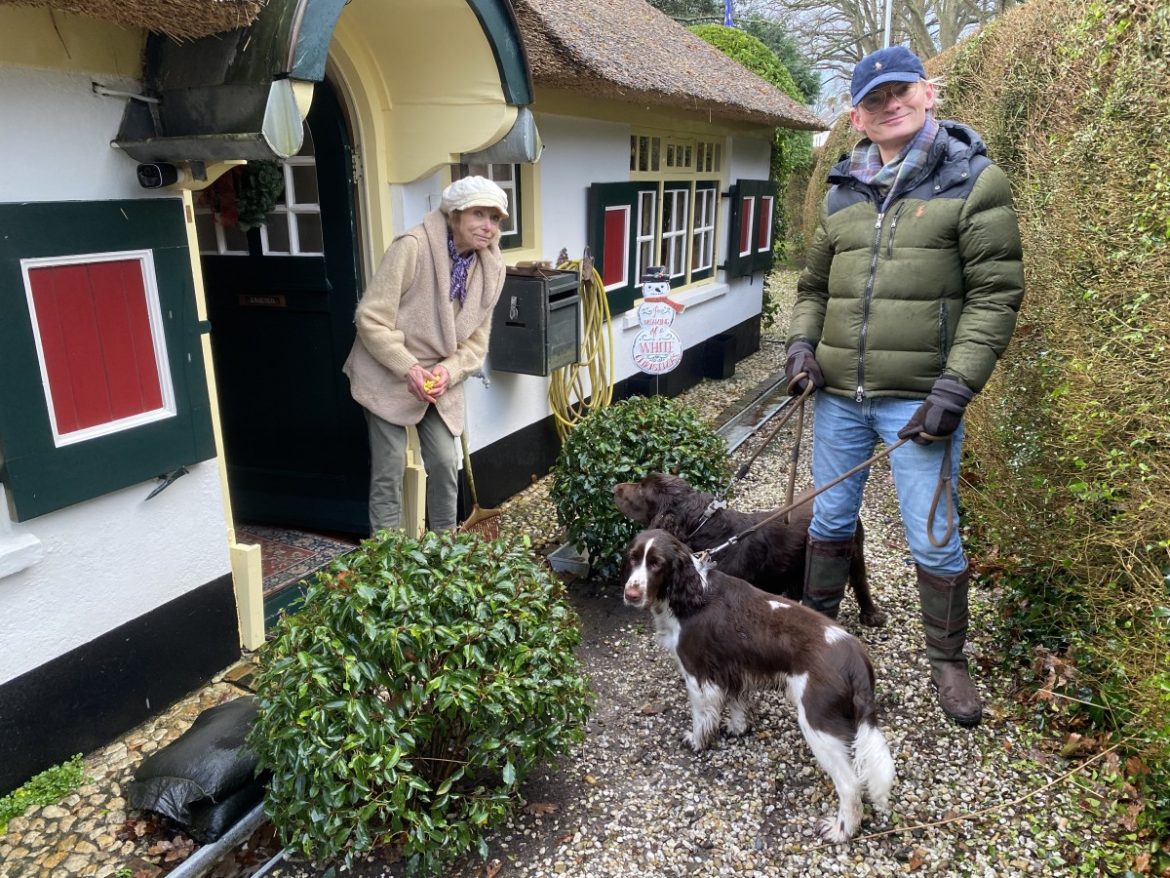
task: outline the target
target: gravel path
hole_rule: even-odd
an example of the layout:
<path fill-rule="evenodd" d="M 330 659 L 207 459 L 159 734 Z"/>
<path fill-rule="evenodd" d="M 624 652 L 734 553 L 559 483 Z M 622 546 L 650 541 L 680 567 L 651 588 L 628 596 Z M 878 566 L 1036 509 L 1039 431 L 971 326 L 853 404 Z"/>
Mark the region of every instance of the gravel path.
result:
<path fill-rule="evenodd" d="M 861 628 L 851 596 L 843 604 L 841 622 L 865 642 L 875 666 L 882 721 L 897 767 L 890 819 L 876 820 L 868 813 L 858 838 L 845 845 L 823 845 L 815 835 L 815 820 L 836 807 L 832 785 L 815 763 L 780 692 L 760 696 L 753 734 L 721 742 L 698 756 L 679 743 L 690 714 L 674 662 L 654 643 L 648 615 L 623 606 L 616 582 L 576 581 L 569 594 L 581 617 L 584 641 L 579 654 L 597 695 L 584 744 L 554 769 L 528 779 L 524 804 L 505 831 L 492 840 L 490 861 L 461 864 L 449 874 L 482 878 L 685 876 L 889 875 L 992 876 L 1112 874 L 1089 866 L 1093 849 L 1111 843 L 1118 827 L 1101 828 L 1095 814 L 1108 795 L 1079 776 L 1062 777 L 1071 767 L 1019 720 L 1020 708 L 996 677 L 995 596 L 980 586 L 972 590 L 972 668 L 988 703 L 983 726 L 965 731 L 946 721 L 929 686 L 912 565 L 904 543 L 888 467 L 875 465 L 863 510 L 871 585 L 890 622 L 882 629 Z M 782 369 L 783 347 L 776 334 L 765 334 L 760 352 L 738 364 L 735 378 L 694 387 L 681 398 L 714 421 L 725 406 Z M 782 502 L 786 482 L 788 446 L 782 439 L 758 459 L 732 502 L 740 509 L 770 508 Z M 537 544 L 557 538 L 546 479 L 506 504 L 502 530 L 530 533 Z M 357 876 L 398 875 L 398 865 L 369 861 L 354 868 Z M 322 874 L 295 862 L 272 872 L 289 878 Z M 750 442 L 735 455 L 737 464 L 756 447 Z M 798 489 L 809 484 L 807 470 L 798 477 Z"/>

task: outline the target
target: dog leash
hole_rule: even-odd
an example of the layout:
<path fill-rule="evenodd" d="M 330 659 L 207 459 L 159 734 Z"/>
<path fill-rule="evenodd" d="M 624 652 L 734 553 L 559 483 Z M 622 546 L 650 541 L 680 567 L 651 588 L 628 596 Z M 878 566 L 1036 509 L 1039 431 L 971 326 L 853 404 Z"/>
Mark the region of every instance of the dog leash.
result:
<path fill-rule="evenodd" d="M 911 437 L 901 438 L 886 448 L 798 500 L 792 500 L 800 439 L 799 432 L 795 443 L 789 482 L 789 491 L 786 504 L 765 518 L 719 545 L 696 554 L 698 560 L 704 567 L 709 566 L 713 557 L 780 516 L 787 516 L 795 508 L 802 505 L 887 456 L 909 441 Z M 920 435 L 936 440 L 945 439 L 944 454 L 926 525 L 928 540 L 936 547 L 942 547 L 952 537 L 955 528 L 953 495 L 949 488 L 953 473 L 951 455 L 953 436 L 939 437 L 921 431 Z M 947 526 L 941 538 L 935 538 L 934 521 L 944 496 Z M 803 401 L 810 394 L 811 383 L 801 395 L 799 410 L 803 413 Z M 803 417 L 798 425 L 803 429 Z M 793 383 L 799 380 L 799 374 Z"/>
<path fill-rule="evenodd" d="M 812 388 L 809 384 L 803 393 L 795 400 L 796 406 L 785 411 L 767 437 L 741 466 L 725 487 L 713 497 L 701 515 L 698 523 L 682 542 L 688 542 L 703 528 L 718 511 L 727 507 L 726 498 L 734 485 L 745 477 L 756 460 L 771 443 L 791 418 L 794 413 L 798 415 L 796 439 L 792 455 L 793 463 L 789 481 L 787 501 L 792 502 L 795 480 L 796 460 L 799 455 L 800 438 L 803 428 L 805 399 L 812 393 Z"/>

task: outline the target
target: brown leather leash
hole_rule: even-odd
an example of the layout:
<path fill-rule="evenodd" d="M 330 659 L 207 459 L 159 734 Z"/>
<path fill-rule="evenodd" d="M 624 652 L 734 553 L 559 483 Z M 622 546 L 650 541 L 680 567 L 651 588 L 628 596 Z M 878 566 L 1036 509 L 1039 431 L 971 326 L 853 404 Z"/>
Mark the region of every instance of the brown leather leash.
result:
<path fill-rule="evenodd" d="M 911 437 L 901 438 L 889 446 L 798 500 L 794 500 L 795 478 L 804 424 L 804 405 L 814 389 L 809 381 L 798 398 L 795 411 L 799 414 L 793 447 L 785 505 L 755 524 L 717 546 L 696 554 L 704 567 L 711 558 L 782 515 L 788 522 L 790 512 L 887 456 L 909 441 Z M 953 476 L 952 457 L 952 436 L 939 437 L 923 433 L 918 434 L 936 441 L 945 439 L 946 444 L 939 475 L 926 524 L 927 536 L 933 546 L 941 547 L 949 541 L 955 530 L 953 494 L 949 487 Z M 934 522 L 939 506 L 945 496 L 946 528 L 941 538 L 935 538 Z M 749 466 L 791 416 L 792 412 L 788 412 L 764 444 L 744 466 Z M 807 375 L 801 372 L 790 383 L 790 388 Z M 706 523 L 706 518 L 692 532 L 691 537 Z M 747 472 L 742 466 L 740 472 Z"/>
<path fill-rule="evenodd" d="M 800 436 L 803 430 L 804 401 L 812 392 L 810 384 L 796 401 L 797 405 L 783 413 L 768 436 L 739 468 L 727 485 L 713 497 L 701 515 L 698 523 L 686 537 L 683 542 L 689 541 L 707 524 L 717 511 L 727 507 L 726 498 L 734 485 L 745 477 L 756 460 L 771 443 L 795 413 L 799 414 L 792 470 L 790 475 L 787 500 L 791 502 L 793 494 L 796 468 L 796 457 L 799 453 Z"/>

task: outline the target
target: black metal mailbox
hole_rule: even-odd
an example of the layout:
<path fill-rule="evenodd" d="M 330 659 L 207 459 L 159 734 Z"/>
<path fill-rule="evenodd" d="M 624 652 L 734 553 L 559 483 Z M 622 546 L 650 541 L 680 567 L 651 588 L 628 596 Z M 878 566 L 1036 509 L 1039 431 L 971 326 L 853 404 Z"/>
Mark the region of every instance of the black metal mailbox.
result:
<path fill-rule="evenodd" d="M 507 271 L 504 287 L 494 311 L 489 352 L 491 369 L 546 377 L 554 370 L 578 361 L 580 346 L 580 310 L 579 277 L 577 272 L 553 269 L 509 267 Z"/>

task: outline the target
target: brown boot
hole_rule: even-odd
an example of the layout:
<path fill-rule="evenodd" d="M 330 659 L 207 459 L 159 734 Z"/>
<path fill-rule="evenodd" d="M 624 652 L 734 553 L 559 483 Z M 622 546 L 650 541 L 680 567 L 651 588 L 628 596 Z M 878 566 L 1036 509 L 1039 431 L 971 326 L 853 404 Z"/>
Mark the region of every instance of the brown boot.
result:
<path fill-rule="evenodd" d="M 969 568 L 952 576 L 933 575 L 918 566 L 917 577 L 928 657 L 933 682 L 937 689 L 939 702 L 945 713 L 961 726 L 972 727 L 980 723 L 982 716 L 982 700 L 969 675 L 967 661 L 963 653 L 968 626 L 968 602 Z"/>
<path fill-rule="evenodd" d="M 854 541 L 853 537 L 843 540 L 821 540 L 808 536 L 802 603 L 833 619 L 837 618 L 839 608 L 849 577 Z"/>

